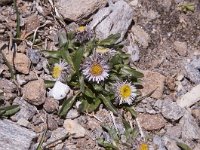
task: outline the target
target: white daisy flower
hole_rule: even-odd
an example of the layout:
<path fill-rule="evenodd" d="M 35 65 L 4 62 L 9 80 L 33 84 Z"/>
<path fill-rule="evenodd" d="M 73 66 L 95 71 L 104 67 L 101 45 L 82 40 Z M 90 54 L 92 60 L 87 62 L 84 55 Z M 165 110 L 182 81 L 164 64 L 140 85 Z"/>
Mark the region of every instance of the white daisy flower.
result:
<path fill-rule="evenodd" d="M 118 99 L 119 103 L 119 104 L 126 103 L 128 103 L 130 106 L 132 103 L 132 102 L 135 98 L 137 96 L 136 91 L 136 87 L 130 83 L 126 82 L 119 82 L 114 85 L 115 91 L 115 96 L 117 101 Z"/>
<path fill-rule="evenodd" d="M 58 62 L 60 63 L 55 63 L 53 68 L 52 73 L 53 78 L 57 79 L 58 80 L 64 80 L 64 77 L 66 72 L 64 71 L 67 71 L 69 68 L 68 64 L 66 62 L 62 61 Z"/>
<path fill-rule="evenodd" d="M 57 81 L 56 80 L 54 87 L 49 91 L 48 96 L 52 97 L 57 100 L 60 100 L 64 98 L 68 95 L 70 91 L 70 87 L 68 85 L 61 83 L 63 82 Z"/>
<path fill-rule="evenodd" d="M 98 55 L 93 54 L 93 55 L 87 58 L 86 59 L 82 66 L 82 70 L 83 74 L 88 80 L 89 81 L 91 81 L 99 83 L 100 81 L 104 81 L 109 75 L 108 73 L 109 71 L 109 67 L 107 63 L 108 62 L 102 59 L 103 58 L 96 56 Z"/>

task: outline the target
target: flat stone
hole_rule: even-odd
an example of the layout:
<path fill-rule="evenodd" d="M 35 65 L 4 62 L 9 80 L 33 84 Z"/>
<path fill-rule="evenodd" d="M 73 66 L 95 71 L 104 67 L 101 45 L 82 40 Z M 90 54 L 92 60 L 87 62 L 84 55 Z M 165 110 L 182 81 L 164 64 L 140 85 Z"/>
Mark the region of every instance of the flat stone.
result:
<path fill-rule="evenodd" d="M 200 128 L 194 118 L 189 112 L 186 112 L 182 119 L 181 118 L 180 123 L 182 127 L 182 137 L 183 139 L 192 140 L 200 140 Z"/>
<path fill-rule="evenodd" d="M 107 0 L 86 0 L 88 1 L 82 0 L 58 0 L 58 2 L 56 3 L 58 10 L 60 13 L 64 18 L 65 19 L 72 21 L 77 21 L 86 18 L 90 15 L 92 14 L 100 8 L 104 7 L 107 3 Z"/>
<path fill-rule="evenodd" d="M 168 138 L 170 137 L 164 136 L 162 139 L 166 148 L 169 150 L 180 150 L 180 149 L 177 145 L 175 140 Z"/>
<path fill-rule="evenodd" d="M 141 26 L 137 25 L 134 25 L 131 29 L 131 30 L 135 37 L 135 39 L 143 48 L 147 48 L 149 43 L 151 39 L 148 33 L 145 31 L 144 30 Z"/>
<path fill-rule="evenodd" d="M 186 76 L 193 82 L 196 84 L 200 84 L 200 70 L 199 72 L 200 68 L 200 57 L 198 56 L 194 57 L 190 60 L 192 61 L 187 62 L 185 65 Z"/>
<path fill-rule="evenodd" d="M 187 43 L 185 42 L 175 41 L 174 44 L 175 51 L 181 56 L 186 56 L 187 54 Z"/>
<path fill-rule="evenodd" d="M 25 21 L 25 28 L 27 33 L 34 31 L 36 29 L 38 29 L 36 28 L 40 26 L 40 21 L 37 15 L 33 14 L 35 15 L 32 15 L 26 18 Z"/>
<path fill-rule="evenodd" d="M 180 138 L 182 130 L 181 126 L 179 125 L 175 126 L 173 126 L 167 127 L 166 135 L 167 135 L 171 138 Z"/>
<path fill-rule="evenodd" d="M 96 37 L 100 39 L 104 39 L 108 37 L 109 35 L 119 33 L 122 35 L 118 41 L 118 42 L 122 41 L 132 21 L 133 14 L 133 10 L 132 9 L 125 1 L 121 0 L 120 0 L 113 4 L 110 0 L 109 7 L 103 8 L 98 11 L 93 17 L 93 20 L 90 22 L 89 27 L 90 28 L 95 30 L 96 36 Z"/>
<path fill-rule="evenodd" d="M 192 90 L 188 92 L 179 98 L 178 97 L 177 104 L 181 107 L 189 107 L 191 106 L 200 100 L 200 91 L 199 93 L 200 89 L 200 84 L 196 86 L 191 89 Z"/>
<path fill-rule="evenodd" d="M 31 62 L 27 56 L 25 54 L 21 53 L 16 53 L 14 60 L 15 69 L 21 73 L 26 74 L 30 73 L 29 72 L 30 67 L 31 63 Z"/>
<path fill-rule="evenodd" d="M 44 81 L 42 79 L 38 79 L 40 80 L 31 81 L 26 84 L 23 88 L 22 91 L 24 99 L 28 101 L 30 103 L 34 105 L 40 105 L 44 103 L 46 98 L 45 97 L 46 93 L 45 84 L 44 86 Z"/>
<path fill-rule="evenodd" d="M 173 121 L 175 121 L 181 118 L 184 114 L 185 110 L 181 107 L 179 105 L 178 106 L 176 102 L 173 102 L 167 99 L 168 100 L 164 100 L 163 102 L 162 109 L 162 114 L 164 117 Z"/>
<path fill-rule="evenodd" d="M 16 91 L 17 88 L 15 84 L 12 82 L 8 80 L 3 78 L 4 79 L 0 79 L 0 90 L 1 90 L 6 93 L 10 93 Z"/>
<path fill-rule="evenodd" d="M 17 120 L 24 118 L 22 119 L 29 120 L 33 118 L 33 117 L 37 112 L 37 108 L 34 106 L 33 106 L 24 100 L 23 98 L 18 97 L 14 99 L 13 104 L 15 105 L 19 105 L 20 109 L 20 111 L 19 111 L 14 115 L 11 117 L 12 120 L 17 121 L 19 121 Z"/>
<path fill-rule="evenodd" d="M 77 121 L 69 119 L 67 119 L 64 121 L 64 125 L 63 125 L 67 133 L 74 134 L 73 137 L 77 138 L 84 137 L 86 133 L 85 127 L 84 129 Z"/>
<path fill-rule="evenodd" d="M 21 127 L 15 123 L 5 119 L 4 120 L 0 120 L 0 138 L 1 136 L 0 145 L 1 145 L 0 148 L 2 150 L 27 150 L 29 149 L 34 138 L 36 138 L 36 134 L 30 130 L 29 130 L 25 128 Z"/>
<path fill-rule="evenodd" d="M 164 118 L 159 114 L 154 115 L 144 114 L 139 114 L 138 117 L 138 119 L 140 123 L 143 128 L 150 131 L 153 130 L 158 130 L 164 127 L 166 122 Z"/>
<path fill-rule="evenodd" d="M 155 91 L 151 96 L 152 98 L 156 98 L 157 99 L 162 98 L 163 93 L 164 89 L 165 76 L 161 75 L 160 73 L 149 71 L 143 71 L 144 75 L 143 80 L 142 78 L 143 82 L 142 80 L 143 89 L 141 89 L 142 94 L 143 96 L 148 94 L 155 90 Z"/>
<path fill-rule="evenodd" d="M 66 130 L 63 128 L 57 128 L 56 130 L 52 131 L 51 137 L 47 140 L 46 144 L 48 144 L 52 142 L 61 138 L 65 137 L 67 134 Z"/>
<path fill-rule="evenodd" d="M 164 142 L 163 142 L 161 137 L 157 135 L 156 134 L 153 138 L 153 142 L 159 150 L 166 150 L 165 147 Z"/>

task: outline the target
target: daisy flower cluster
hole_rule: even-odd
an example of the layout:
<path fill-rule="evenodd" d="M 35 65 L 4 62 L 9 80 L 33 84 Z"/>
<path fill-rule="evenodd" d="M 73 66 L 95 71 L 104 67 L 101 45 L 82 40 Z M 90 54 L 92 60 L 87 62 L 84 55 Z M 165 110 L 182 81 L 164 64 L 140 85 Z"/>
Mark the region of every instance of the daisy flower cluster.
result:
<path fill-rule="evenodd" d="M 116 41 L 120 38 L 120 34 L 110 35 L 107 39 L 101 40 L 94 38 L 92 31 L 88 28 L 84 26 L 80 26 L 74 33 L 70 33 L 70 37 L 66 43 L 57 51 L 52 54 L 52 51 L 49 56 L 55 63 L 50 64 L 52 67 L 52 72 L 51 74 L 55 82 L 54 87 L 50 90 L 49 95 L 53 97 L 58 100 L 66 98 L 66 99 L 59 113 L 61 116 L 66 115 L 67 111 L 74 105 L 71 105 L 77 101 L 79 102 L 78 108 L 80 112 L 91 112 L 97 109 L 101 103 L 102 103 L 115 114 L 117 114 L 116 107 L 124 106 L 128 106 L 132 105 L 134 101 L 138 96 L 137 87 L 140 83 L 140 79 L 144 75 L 132 67 L 131 68 L 129 62 L 130 56 L 122 51 L 122 45 L 116 44 Z M 73 91 L 72 97 L 67 97 L 67 93 L 72 93 L 68 91 Z M 65 90 L 61 89 L 63 86 Z"/>

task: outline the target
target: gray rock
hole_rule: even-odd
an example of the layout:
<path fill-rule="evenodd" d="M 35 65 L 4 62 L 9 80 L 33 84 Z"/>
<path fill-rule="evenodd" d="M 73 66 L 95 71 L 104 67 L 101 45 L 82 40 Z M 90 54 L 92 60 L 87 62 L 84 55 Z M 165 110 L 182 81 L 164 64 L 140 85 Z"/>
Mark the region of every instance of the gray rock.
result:
<path fill-rule="evenodd" d="M 62 16 L 66 19 L 73 21 L 78 21 L 87 17 L 92 14 L 100 8 L 104 7 L 107 3 L 107 0 L 86 0 L 88 1 L 82 0 L 58 0 L 57 5 L 58 10 Z"/>
<path fill-rule="evenodd" d="M 159 150 L 166 150 L 166 149 L 161 137 L 157 135 L 156 134 L 153 138 L 153 142 Z"/>
<path fill-rule="evenodd" d="M 0 120 L 0 138 L 1 136 L 0 145 L 0 150 L 28 150 L 30 147 L 33 140 L 36 136 L 37 135 L 33 132 L 25 128 L 19 126 L 12 122 L 8 120 Z"/>
<path fill-rule="evenodd" d="M 164 117 L 173 121 L 175 121 L 181 118 L 184 114 L 185 110 L 179 106 L 178 106 L 176 102 L 173 102 L 167 99 L 168 100 L 164 100 L 163 102 L 162 109 L 162 114 Z"/>
<path fill-rule="evenodd" d="M 12 120 L 17 121 L 22 118 L 26 120 L 28 120 L 32 119 L 32 118 L 37 111 L 37 108 L 34 106 L 33 106 L 24 100 L 23 98 L 18 97 L 14 99 L 13 104 L 21 106 L 20 107 L 20 111 L 16 113 L 16 114 L 11 117 Z"/>
<path fill-rule="evenodd" d="M 93 19 L 89 25 L 90 28 L 95 30 L 95 31 L 97 38 L 101 39 L 105 39 L 107 37 L 112 34 L 121 33 L 121 37 L 118 41 L 118 42 L 122 40 L 128 29 L 132 21 L 133 11 L 131 7 L 124 1 L 122 0 L 120 0 L 115 3 L 114 4 L 110 2 L 109 7 L 104 8 L 100 10 L 94 15 Z"/>
<path fill-rule="evenodd" d="M 12 82 L 6 79 L 1 79 L 0 82 L 0 88 L 3 92 L 8 93 L 13 92 L 17 89 L 16 85 Z"/>
<path fill-rule="evenodd" d="M 58 126 L 57 122 L 52 115 L 48 115 L 47 118 L 47 126 L 49 130 L 54 130 L 58 128 Z"/>
<path fill-rule="evenodd" d="M 180 125 L 176 125 L 178 126 L 173 126 L 167 127 L 166 135 L 167 135 L 171 138 L 180 138 L 182 129 Z"/>
<path fill-rule="evenodd" d="M 164 136 L 162 139 L 164 143 L 166 148 L 169 150 L 181 150 L 177 145 L 175 140 L 168 138 L 170 137 Z"/>
<path fill-rule="evenodd" d="M 189 107 L 193 105 L 199 101 L 200 99 L 200 91 L 199 93 L 200 89 L 200 84 L 196 86 L 191 89 L 192 90 L 188 92 L 182 96 L 178 98 L 177 103 L 180 107 Z"/>
<path fill-rule="evenodd" d="M 41 54 L 35 50 L 34 49 L 30 49 L 30 47 L 27 52 L 27 55 L 33 64 L 35 64 L 39 63 L 39 62 L 41 58 Z"/>
<path fill-rule="evenodd" d="M 182 137 L 183 139 L 192 140 L 200 140 L 200 128 L 195 120 L 189 112 L 186 112 L 182 119 L 181 118 L 180 123 L 182 127 Z"/>
<path fill-rule="evenodd" d="M 66 136 L 67 134 L 66 130 L 63 128 L 57 128 L 56 130 L 52 131 L 51 137 L 47 140 L 46 144 L 48 144 L 54 141 Z"/>
<path fill-rule="evenodd" d="M 194 57 L 196 58 L 193 58 L 190 62 L 185 65 L 185 68 L 187 76 L 190 80 L 196 84 L 199 84 L 200 82 L 200 70 L 199 72 L 200 68 L 200 58 L 198 57 Z"/>

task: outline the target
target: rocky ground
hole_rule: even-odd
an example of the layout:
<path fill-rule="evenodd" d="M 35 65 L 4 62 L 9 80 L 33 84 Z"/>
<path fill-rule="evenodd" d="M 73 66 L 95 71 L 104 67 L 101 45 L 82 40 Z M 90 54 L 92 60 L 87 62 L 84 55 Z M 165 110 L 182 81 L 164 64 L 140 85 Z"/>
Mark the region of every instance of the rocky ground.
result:
<path fill-rule="evenodd" d="M 105 38 L 112 33 L 121 33 L 121 39 L 118 41 L 124 44 L 124 50 L 131 55 L 130 59 L 131 65 L 142 71 L 144 74 L 142 81 L 143 89 L 141 89 L 142 95 L 146 95 L 155 90 L 153 94 L 143 100 L 134 107 L 138 114 L 136 119 L 131 119 L 130 114 L 126 114 L 126 118 L 136 130 L 138 133 L 128 148 L 122 144 L 117 148 L 122 149 L 141 149 L 141 143 L 147 144 L 150 150 L 182 150 L 180 143 L 188 145 L 192 150 L 200 150 L 200 34 L 200 2 L 196 0 L 112 0 L 109 1 L 105 0 L 58 0 L 53 3 L 51 0 L 19 0 L 15 3 L 9 0 L 0 0 L 0 93 L 2 93 L 0 100 L 2 106 L 7 106 L 16 104 L 20 106 L 20 110 L 9 118 L 0 120 L 0 150 L 21 150 L 36 149 L 40 141 L 43 141 L 43 145 L 46 149 L 59 150 L 70 149 L 68 150 L 78 149 L 82 150 L 91 149 L 105 149 L 96 143 L 99 137 L 103 137 L 108 140 L 111 140 L 107 132 L 102 129 L 101 125 L 109 125 L 115 127 L 119 132 L 123 131 L 122 120 L 111 113 L 103 107 L 100 107 L 98 111 L 90 114 L 80 114 L 75 107 L 70 110 L 65 118 L 60 118 L 57 114 L 58 110 L 61 106 L 60 102 L 48 96 L 44 81 L 52 78 L 51 74 L 48 69 L 48 59 L 42 54 L 41 50 L 57 50 L 59 38 L 65 30 L 72 30 L 80 25 L 86 25 L 93 29 L 99 39 Z M 9 71 L 14 65 L 14 73 Z M 126 143 L 126 139 L 121 138 L 122 143 Z M 19 13 L 15 12 L 17 7 Z M 17 24 L 18 19 L 21 21 Z"/>

